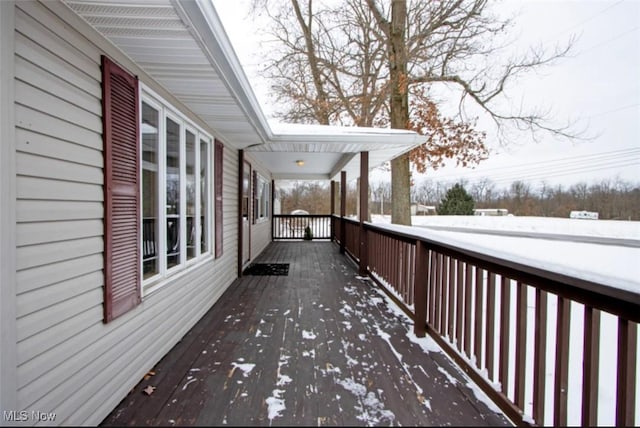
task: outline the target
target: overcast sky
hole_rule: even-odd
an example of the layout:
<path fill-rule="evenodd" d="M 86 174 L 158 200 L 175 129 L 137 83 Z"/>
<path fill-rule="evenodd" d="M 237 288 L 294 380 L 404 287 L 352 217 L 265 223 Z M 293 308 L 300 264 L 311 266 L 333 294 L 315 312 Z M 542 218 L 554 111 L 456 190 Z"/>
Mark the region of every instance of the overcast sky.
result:
<path fill-rule="evenodd" d="M 640 0 L 593 1 L 531 0 L 508 0 L 499 2 L 499 13 L 517 14 L 514 34 L 519 38 L 514 50 L 541 43 L 550 46 L 557 42 L 566 42 L 572 35 L 578 37 L 571 56 L 544 70 L 519 81 L 514 100 L 522 96 L 530 105 L 552 108 L 554 117 L 561 121 L 576 120 L 579 127 L 586 125 L 593 140 L 572 142 L 547 137 L 536 143 L 525 133 L 507 147 L 498 147 L 491 138 L 487 142 L 492 151 L 491 157 L 473 169 L 450 166 L 435 171 L 429 170 L 426 176 L 439 180 L 454 181 L 464 179 L 471 181 L 485 176 L 501 186 L 520 179 L 537 187 L 543 180 L 552 185 L 561 184 L 567 186 L 581 181 L 589 183 L 618 178 L 640 184 Z M 267 118 L 273 114 L 268 101 L 268 83 L 257 74 L 261 59 L 260 53 L 269 48 L 260 38 L 260 23 L 251 21 L 249 14 L 250 0 L 212 0 Z M 386 178 L 386 173 L 373 171 L 372 180 Z M 416 175 L 417 182 L 423 177 Z"/>

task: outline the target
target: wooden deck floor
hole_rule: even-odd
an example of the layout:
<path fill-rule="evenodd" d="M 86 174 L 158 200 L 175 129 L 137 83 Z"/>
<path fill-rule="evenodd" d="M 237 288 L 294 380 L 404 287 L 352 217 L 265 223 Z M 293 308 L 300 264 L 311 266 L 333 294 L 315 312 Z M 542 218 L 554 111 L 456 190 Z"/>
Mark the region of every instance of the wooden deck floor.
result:
<path fill-rule="evenodd" d="M 411 340 L 412 325 L 370 282 L 359 279 L 353 264 L 330 242 L 275 242 L 259 257 L 259 262 L 290 263 L 289 276 L 245 276 L 234 283 L 208 313 L 155 367 L 155 375 L 141 382 L 103 422 L 102 426 L 181 425 L 293 426 L 330 425 L 349 426 L 510 425 L 503 416 L 487 408 L 467 385 L 469 381 L 429 339 Z M 157 387 L 152 395 L 142 393 L 148 385 Z"/>

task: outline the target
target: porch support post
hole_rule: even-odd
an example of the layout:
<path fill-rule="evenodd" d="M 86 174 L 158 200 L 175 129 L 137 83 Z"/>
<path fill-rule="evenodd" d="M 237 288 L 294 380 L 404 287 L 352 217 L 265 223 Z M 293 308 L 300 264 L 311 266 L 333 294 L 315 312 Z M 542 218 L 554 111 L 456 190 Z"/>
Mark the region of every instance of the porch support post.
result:
<path fill-rule="evenodd" d="M 330 216 L 331 214 L 330 223 L 330 229 L 331 241 L 333 242 L 335 239 L 335 228 L 333 216 L 335 212 L 335 202 L 336 182 L 333 180 L 331 180 L 331 185 L 330 187 L 331 191 L 330 195 L 331 199 L 330 204 Z"/>
<path fill-rule="evenodd" d="M 335 198 L 336 186 L 336 182 L 333 180 L 331 180 L 331 196 L 330 209 L 330 213 L 332 216 L 335 212 Z"/>
<path fill-rule="evenodd" d="M 425 337 L 426 331 L 427 297 L 429 251 L 426 244 L 420 240 L 416 240 L 416 252 L 414 284 L 414 334 L 418 337 Z"/>
<path fill-rule="evenodd" d="M 271 182 L 271 196 L 270 194 L 271 200 L 270 204 L 271 228 L 271 241 L 275 240 L 274 239 L 274 233 L 275 221 L 274 217 L 275 211 L 274 205 L 275 199 L 275 180 L 272 179 Z"/>
<path fill-rule="evenodd" d="M 341 183 L 340 201 L 341 199 L 340 210 L 340 253 L 343 254 L 345 253 L 345 221 L 344 219 L 346 215 L 346 188 L 347 190 L 346 181 L 346 171 L 341 171 Z"/>
<path fill-rule="evenodd" d="M 242 277 L 243 253 L 243 215 L 242 211 L 243 193 L 243 186 L 244 164 L 244 151 L 239 149 L 239 170 L 238 193 L 238 238 L 237 271 L 238 277 Z"/>
<path fill-rule="evenodd" d="M 367 231 L 364 224 L 368 219 L 368 198 L 369 184 L 368 180 L 369 162 L 369 153 L 365 151 L 360 153 L 360 184 L 359 188 L 360 192 L 359 203 L 359 215 L 360 229 L 359 231 L 360 239 L 359 260 L 360 258 L 359 274 L 365 277 L 368 273 L 368 242 Z"/>

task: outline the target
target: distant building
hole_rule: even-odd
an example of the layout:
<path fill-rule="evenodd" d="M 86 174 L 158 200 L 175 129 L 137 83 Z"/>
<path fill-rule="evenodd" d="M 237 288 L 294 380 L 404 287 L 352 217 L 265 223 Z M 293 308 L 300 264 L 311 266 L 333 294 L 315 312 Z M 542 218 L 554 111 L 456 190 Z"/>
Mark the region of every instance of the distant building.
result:
<path fill-rule="evenodd" d="M 588 211 L 582 210 L 584 211 L 571 211 L 569 217 L 573 219 L 592 219 L 596 220 L 600 217 L 598 212 L 594 212 Z"/>
<path fill-rule="evenodd" d="M 411 215 L 435 215 L 436 213 L 436 207 L 434 206 L 430 206 L 419 204 L 413 203 L 415 204 L 411 204 L 410 211 L 411 209 Z"/>
<path fill-rule="evenodd" d="M 489 208 L 485 209 L 474 209 L 474 215 L 479 216 L 506 216 L 509 214 L 508 209 L 498 208 Z"/>

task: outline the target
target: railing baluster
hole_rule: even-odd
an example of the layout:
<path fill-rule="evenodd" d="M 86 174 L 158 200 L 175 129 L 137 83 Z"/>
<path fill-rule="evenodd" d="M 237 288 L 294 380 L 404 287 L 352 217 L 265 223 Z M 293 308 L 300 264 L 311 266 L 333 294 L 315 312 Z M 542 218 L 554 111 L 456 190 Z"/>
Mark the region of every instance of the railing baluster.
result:
<path fill-rule="evenodd" d="M 616 411 L 616 426 L 635 426 L 635 396 L 636 374 L 637 334 L 637 324 L 629 321 L 619 316 L 618 323 L 618 353 L 617 376 Z"/>
<path fill-rule="evenodd" d="M 465 326 L 464 331 L 464 350 L 468 358 L 471 358 L 472 352 L 471 345 L 472 307 L 472 294 L 473 272 L 473 265 L 469 263 L 466 264 L 465 283 L 465 309 L 464 322 Z"/>
<path fill-rule="evenodd" d="M 449 276 L 448 285 L 449 295 L 447 308 L 448 310 L 448 333 L 451 343 L 455 342 L 454 337 L 454 329 L 455 305 L 456 301 L 455 299 L 456 277 L 455 259 L 453 257 L 449 257 L 449 270 L 448 268 Z"/>
<path fill-rule="evenodd" d="M 504 276 L 501 277 L 501 300 L 500 323 L 500 339 L 499 372 L 499 378 L 504 394 L 508 396 L 509 384 L 509 360 L 510 323 L 511 285 L 511 280 Z"/>
<path fill-rule="evenodd" d="M 485 364 L 488 370 L 489 379 L 493 381 L 495 372 L 494 356 L 495 350 L 495 314 L 496 308 L 495 304 L 496 298 L 496 274 L 490 271 L 488 280 L 486 312 L 486 345 L 485 349 L 486 357 L 486 362 Z"/>
<path fill-rule="evenodd" d="M 547 318 L 547 292 L 539 288 L 536 288 L 536 301 L 535 318 L 534 367 L 533 404 L 533 416 L 537 425 L 544 425 L 545 401 L 546 358 Z"/>
<path fill-rule="evenodd" d="M 416 241 L 415 288 L 415 312 L 414 333 L 419 337 L 424 337 L 426 332 L 425 324 L 427 315 L 427 298 L 428 286 L 427 288 L 428 274 L 429 252 L 425 243 L 421 241 Z"/>
<path fill-rule="evenodd" d="M 582 402 L 582 426 L 593 426 L 597 425 L 598 404 L 597 406 L 598 396 L 599 362 L 600 330 L 600 311 L 589 306 L 585 306 L 584 311 L 584 324 L 583 369 Z"/>
<path fill-rule="evenodd" d="M 448 265 L 447 256 L 443 255 L 440 255 L 441 276 L 440 279 L 440 323 L 440 332 L 443 336 L 446 335 L 447 327 L 446 322 L 447 324 L 448 294 Z"/>
<path fill-rule="evenodd" d="M 567 426 L 567 398 L 568 376 L 569 342 L 570 312 L 570 301 L 558 295 L 557 308 L 556 352 L 554 394 L 554 426 Z"/>
<path fill-rule="evenodd" d="M 515 391 L 514 393 L 515 403 L 520 409 L 524 409 L 525 403 L 526 369 L 526 360 L 527 352 L 526 348 L 527 342 L 526 338 L 527 330 L 527 313 L 528 309 L 527 302 L 527 285 L 518 281 L 517 286 L 516 326 L 516 334 L 515 385 Z"/>
<path fill-rule="evenodd" d="M 443 294 L 443 256 L 441 253 L 437 253 L 437 264 L 436 273 L 437 277 L 436 286 L 436 312 L 435 317 L 436 329 L 439 334 L 442 334 L 442 318 L 441 313 L 443 309 L 443 302 L 442 298 Z"/>
<path fill-rule="evenodd" d="M 476 266 L 475 285 L 475 316 L 474 320 L 475 328 L 474 340 L 475 348 L 474 353 L 476 360 L 476 365 L 480 370 L 482 367 L 482 341 L 483 337 L 482 333 L 483 329 L 482 319 L 482 315 L 484 311 L 483 306 L 484 295 L 483 290 L 484 286 L 483 281 L 483 271 L 480 267 Z"/>
<path fill-rule="evenodd" d="M 463 323 L 465 322 L 463 317 L 464 291 L 464 264 L 461 260 L 457 260 L 456 297 L 457 302 L 456 305 L 456 341 L 458 350 L 462 352 L 463 348 Z"/>
<path fill-rule="evenodd" d="M 431 249 L 430 253 L 429 290 L 429 317 L 428 321 L 433 328 L 435 328 L 436 292 L 436 280 L 437 260 L 437 256 L 435 252 Z"/>

